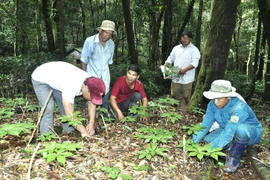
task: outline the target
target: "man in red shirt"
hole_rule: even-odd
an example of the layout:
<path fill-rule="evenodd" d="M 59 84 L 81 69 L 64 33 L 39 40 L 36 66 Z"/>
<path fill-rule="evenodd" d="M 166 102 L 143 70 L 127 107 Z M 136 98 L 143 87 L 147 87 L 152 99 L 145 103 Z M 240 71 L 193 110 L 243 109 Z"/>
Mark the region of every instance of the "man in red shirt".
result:
<path fill-rule="evenodd" d="M 115 82 L 113 87 L 111 91 L 110 99 L 109 99 L 111 106 L 113 109 L 117 114 L 118 119 L 121 120 L 124 118 L 123 112 L 128 112 L 128 110 L 131 106 L 137 104 L 141 99 L 142 101 L 142 105 L 147 107 L 148 101 L 143 85 L 138 79 L 141 71 L 138 65 L 131 64 L 128 69 L 126 76 L 119 77 Z M 143 119 L 146 120 L 148 119 Z"/>

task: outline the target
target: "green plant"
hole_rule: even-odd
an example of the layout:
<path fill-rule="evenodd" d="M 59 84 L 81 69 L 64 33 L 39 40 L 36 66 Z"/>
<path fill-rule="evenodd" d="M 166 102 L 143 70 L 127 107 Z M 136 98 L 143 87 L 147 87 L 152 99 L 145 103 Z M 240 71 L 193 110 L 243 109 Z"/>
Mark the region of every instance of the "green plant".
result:
<path fill-rule="evenodd" d="M 191 110 L 192 112 L 199 115 L 203 116 L 205 114 L 205 110 L 201 108 L 193 106 L 192 105 Z"/>
<path fill-rule="evenodd" d="M 146 148 L 145 150 L 139 151 L 139 159 L 147 158 L 145 159 L 151 160 L 151 158 L 157 154 L 157 155 L 164 156 L 164 151 L 168 151 L 168 149 L 166 148 L 159 148 L 157 142 L 152 142 L 151 146 Z"/>
<path fill-rule="evenodd" d="M 142 166 L 137 165 L 134 163 L 128 163 L 128 165 L 129 165 L 136 171 L 146 171 L 151 167 L 148 165 L 140 165 Z"/>
<path fill-rule="evenodd" d="M 14 109 L 9 107 L 4 108 L 6 107 L 0 109 L 0 119 L 6 119 L 11 118 L 14 114 Z"/>
<path fill-rule="evenodd" d="M 126 116 L 120 121 L 124 123 L 127 122 L 134 122 L 137 120 L 133 117 L 129 116 Z"/>
<path fill-rule="evenodd" d="M 148 113 L 148 107 L 144 106 L 134 106 L 136 105 L 132 106 L 133 107 L 129 108 L 129 112 L 132 114 L 136 115 L 137 114 L 139 118 L 143 118 L 146 117 L 148 118 L 152 115 Z"/>
<path fill-rule="evenodd" d="M 175 133 L 164 129 L 159 128 L 157 129 L 150 127 L 142 127 L 138 130 L 142 133 L 138 133 L 134 136 L 139 139 L 145 139 L 145 142 L 151 142 L 149 141 L 156 142 L 161 142 L 166 143 L 168 139 L 172 139 Z"/>
<path fill-rule="evenodd" d="M 65 166 L 66 161 L 66 157 L 69 157 L 75 155 L 71 152 L 78 151 L 76 150 L 82 147 L 78 144 L 73 143 L 65 142 L 61 144 L 57 143 L 54 141 L 49 143 L 44 144 L 44 146 L 45 148 L 38 151 L 37 154 L 42 154 L 43 158 L 45 159 L 47 163 L 49 163 L 56 160 L 62 165 Z"/>
<path fill-rule="evenodd" d="M 174 105 L 178 105 L 179 103 L 179 101 L 169 97 L 165 98 L 161 98 L 157 100 L 157 104 L 158 103 L 162 105 L 167 105 L 171 106 Z"/>
<path fill-rule="evenodd" d="M 18 136 L 22 133 L 30 133 L 30 129 L 33 129 L 35 126 L 31 123 L 16 123 L 14 124 L 4 124 L 0 129 L 0 137 L 6 136 L 7 135 Z"/>
<path fill-rule="evenodd" d="M 264 128 L 261 141 L 260 140 L 260 144 L 266 145 L 270 145 L 270 137 L 269 139 L 270 135 L 270 128 L 266 128 L 268 127 Z"/>
<path fill-rule="evenodd" d="M 183 116 L 178 113 L 174 112 L 176 111 L 171 111 L 169 112 L 165 112 L 161 114 L 161 117 L 166 118 L 168 119 L 166 120 L 169 120 L 173 123 L 175 123 L 176 120 L 182 120 L 183 118 Z"/>
<path fill-rule="evenodd" d="M 188 156 L 195 156 L 200 160 L 205 157 L 209 157 L 213 158 L 218 161 L 218 157 L 221 156 L 225 156 L 227 155 L 222 152 L 221 153 L 222 148 L 214 148 L 212 149 L 209 144 L 202 146 L 199 144 L 194 143 L 190 144 L 186 144 L 186 150 L 190 152 Z"/>
<path fill-rule="evenodd" d="M 57 136 L 56 135 L 51 133 L 52 132 L 48 132 L 46 133 L 42 134 L 44 135 L 38 136 L 37 140 L 42 142 L 49 141 L 54 140 L 52 139 L 57 139 Z"/>
<path fill-rule="evenodd" d="M 196 125 L 192 124 L 189 126 L 183 126 L 182 129 L 188 130 L 188 134 L 187 132 L 188 135 L 195 134 L 199 133 L 197 132 L 204 129 L 207 127 L 201 126 L 199 125 L 201 124 L 194 124 Z"/>
<path fill-rule="evenodd" d="M 120 169 L 117 167 L 113 167 L 111 168 L 107 166 L 105 166 L 101 168 L 101 170 L 107 172 L 108 174 L 108 176 L 106 177 L 110 178 L 115 179 L 119 177 L 119 178 L 126 179 L 133 179 L 131 178 L 133 177 L 128 174 L 118 174 L 120 173 Z"/>
<path fill-rule="evenodd" d="M 80 124 L 82 124 L 82 120 L 83 121 L 86 119 L 82 117 L 79 111 L 75 111 L 73 114 L 73 116 L 67 116 L 65 115 L 60 117 L 61 121 L 64 122 L 68 122 L 68 124 L 74 127 L 75 127 Z"/>

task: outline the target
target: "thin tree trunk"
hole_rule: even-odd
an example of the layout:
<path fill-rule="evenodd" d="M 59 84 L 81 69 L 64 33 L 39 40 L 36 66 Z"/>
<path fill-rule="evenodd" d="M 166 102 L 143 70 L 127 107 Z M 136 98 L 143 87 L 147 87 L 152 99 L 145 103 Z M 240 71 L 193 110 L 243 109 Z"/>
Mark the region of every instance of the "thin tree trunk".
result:
<path fill-rule="evenodd" d="M 54 17 L 54 21 L 56 24 L 56 34 L 57 39 L 56 40 L 57 44 L 57 48 L 59 49 L 61 54 L 64 55 L 65 51 L 64 38 L 64 28 L 63 15 L 64 17 L 63 10 L 63 0 L 55 0 L 54 3 L 54 9 L 56 9 L 56 12 Z"/>
<path fill-rule="evenodd" d="M 174 44 L 174 46 L 175 46 L 180 43 L 181 35 L 185 28 L 187 23 L 188 23 L 191 16 L 193 10 L 194 4 L 196 0 L 191 0 L 189 5 L 188 8 L 186 15 L 184 19 L 184 21 L 179 31 L 178 32 L 177 38 Z"/>
<path fill-rule="evenodd" d="M 200 51 L 201 37 L 201 29 L 202 21 L 203 7 L 204 3 L 203 0 L 200 0 L 199 9 L 196 28 L 196 34 L 195 45 Z"/>
<path fill-rule="evenodd" d="M 131 64 L 138 64 L 138 56 L 135 48 L 134 35 L 133 29 L 133 25 L 131 17 L 130 8 L 130 0 L 122 0 L 122 4 L 124 15 L 126 31 L 128 47 L 128 52 Z"/>
<path fill-rule="evenodd" d="M 270 60 L 269 62 L 270 56 L 270 20 L 269 22 L 270 16 L 270 0 L 258 0 L 258 5 L 262 16 L 263 26 L 264 24 L 265 36 L 266 40 L 268 49 L 267 50 L 268 53 L 265 61 L 266 65 L 266 68 L 264 80 L 264 87 L 263 100 L 266 101 L 270 101 L 270 90 L 269 92 L 270 86 Z"/>
<path fill-rule="evenodd" d="M 209 36 L 207 40 L 202 59 L 202 63 L 200 71 L 196 82 L 195 91 L 191 99 L 191 106 L 200 106 L 205 107 L 208 101 L 204 100 L 202 95 L 204 91 L 209 90 L 211 84 L 214 80 L 219 79 L 223 79 L 225 72 L 227 64 L 227 60 L 233 32 L 235 27 L 237 10 L 241 0 L 212 0 L 212 10 L 210 22 L 209 27 Z"/>
<path fill-rule="evenodd" d="M 238 16 L 237 16 L 238 18 L 237 27 L 233 36 L 234 42 L 234 48 L 235 52 L 233 64 L 233 68 L 238 70 L 241 71 L 241 68 L 242 66 L 239 59 L 239 46 L 240 32 L 243 18 L 242 17 L 242 9 L 241 7 L 238 11 Z"/>
<path fill-rule="evenodd" d="M 257 74 L 257 80 L 263 80 L 263 75 L 264 65 L 264 61 L 266 46 L 266 39 L 264 27 L 262 24 L 263 28 L 262 33 L 261 48 L 259 58 L 259 66 Z"/>
<path fill-rule="evenodd" d="M 79 6 L 80 4 L 82 19 L 81 17 L 82 27 L 82 35 L 83 39 L 86 39 L 87 35 L 86 37 L 86 23 L 84 22 L 86 22 L 85 18 L 86 18 L 85 14 L 85 10 L 83 0 L 78 0 Z"/>
<path fill-rule="evenodd" d="M 163 35 L 162 36 L 162 64 L 164 64 L 166 60 L 166 59 L 169 55 L 170 51 L 170 49 L 172 49 L 172 14 L 172 8 L 173 0 L 164 0 L 164 7 L 165 11 L 164 18 Z"/>
<path fill-rule="evenodd" d="M 257 29 L 256 40 L 255 51 L 254 60 L 253 73 L 251 77 L 252 77 L 252 85 L 249 92 L 248 96 L 246 98 L 247 102 L 252 97 L 255 91 L 256 83 L 257 72 L 258 68 L 259 56 L 260 45 L 261 33 L 261 22 L 260 13 L 258 13 L 258 22 Z"/>
<path fill-rule="evenodd" d="M 46 33 L 48 44 L 48 48 L 49 52 L 54 52 L 55 50 L 55 44 L 53 34 L 52 27 L 52 23 L 50 17 L 50 1 L 46 0 L 42 0 L 42 6 L 43 4 L 42 8 L 44 17 L 46 32 Z"/>

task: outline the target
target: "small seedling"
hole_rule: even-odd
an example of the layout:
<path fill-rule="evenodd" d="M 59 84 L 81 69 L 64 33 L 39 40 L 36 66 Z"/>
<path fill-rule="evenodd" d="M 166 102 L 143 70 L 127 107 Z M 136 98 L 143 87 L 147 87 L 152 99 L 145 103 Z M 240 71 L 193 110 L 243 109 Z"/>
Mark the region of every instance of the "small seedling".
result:
<path fill-rule="evenodd" d="M 200 144 L 196 144 L 194 143 L 190 145 L 187 144 L 186 146 L 186 150 L 190 152 L 188 156 L 195 156 L 200 160 L 205 157 L 209 157 L 213 158 L 218 161 L 218 157 L 221 156 L 225 156 L 227 155 L 220 151 L 222 151 L 222 148 L 213 148 L 213 150 L 210 146 L 210 144 L 204 145 L 203 148 Z"/>
<path fill-rule="evenodd" d="M 201 126 L 199 125 L 201 124 L 194 124 L 196 125 L 192 124 L 189 126 L 183 126 L 182 129 L 188 130 L 187 134 L 189 135 L 194 134 L 196 134 L 200 131 L 206 128 L 207 127 Z"/>
<path fill-rule="evenodd" d="M 16 123 L 14 124 L 4 124 L 0 129 L 0 137 L 6 136 L 7 135 L 18 136 L 22 133 L 30 133 L 30 130 L 34 128 L 35 126 L 31 123 Z"/>
<path fill-rule="evenodd" d="M 134 163 L 128 163 L 128 165 L 129 165 L 136 171 L 146 171 L 151 167 L 148 165 L 140 165 L 142 166 L 137 165 Z"/>
<path fill-rule="evenodd" d="M 145 150 L 141 151 L 139 151 L 139 159 L 147 158 L 145 159 L 151 160 L 152 157 L 156 155 L 156 154 L 160 156 L 164 156 L 164 151 L 168 151 L 168 149 L 166 148 L 159 148 L 157 142 L 152 142 L 151 146 L 146 148 Z"/>
<path fill-rule="evenodd" d="M 57 139 L 57 136 L 56 135 L 51 133 L 52 132 L 48 132 L 46 133 L 42 134 L 44 135 L 38 136 L 37 140 L 42 142 L 49 141 L 56 139 Z"/>
<path fill-rule="evenodd" d="M 65 166 L 66 161 L 66 157 L 69 157 L 75 155 L 71 152 L 78 151 L 76 150 L 82 147 L 79 144 L 73 143 L 72 144 L 67 142 L 65 142 L 61 144 L 57 143 L 54 140 L 53 142 L 45 144 L 44 143 L 45 148 L 38 151 L 37 154 L 41 154 L 48 164 L 53 161 L 57 160 L 62 166 Z"/>
<path fill-rule="evenodd" d="M 64 122 L 68 122 L 68 124 L 74 127 L 75 127 L 80 124 L 82 124 L 82 120 L 83 121 L 86 119 L 82 117 L 79 111 L 75 111 L 73 114 L 73 116 L 67 116 L 65 115 L 60 117 L 61 121 Z"/>
<path fill-rule="evenodd" d="M 167 131 L 169 130 L 161 129 L 162 128 L 155 129 L 151 127 L 142 127 L 138 130 L 141 131 L 134 136 L 139 139 L 145 139 L 145 143 L 146 141 L 147 143 L 151 141 L 154 142 L 159 142 L 166 143 L 168 139 L 172 139 L 175 133 L 173 132 Z"/>
<path fill-rule="evenodd" d="M 118 178 L 127 179 L 133 179 L 132 176 L 131 176 L 128 174 L 118 174 L 120 173 L 120 169 L 117 167 L 113 167 L 111 168 L 107 166 L 105 166 L 101 168 L 101 170 L 107 172 L 108 174 L 108 176 L 106 177 L 114 179 Z"/>
<path fill-rule="evenodd" d="M 161 114 L 161 117 L 166 118 L 168 119 L 166 120 L 172 121 L 170 122 L 175 123 L 175 121 L 180 120 L 184 119 L 183 118 L 183 116 L 178 113 L 177 113 L 173 111 L 169 111 L 171 112 L 166 112 Z"/>

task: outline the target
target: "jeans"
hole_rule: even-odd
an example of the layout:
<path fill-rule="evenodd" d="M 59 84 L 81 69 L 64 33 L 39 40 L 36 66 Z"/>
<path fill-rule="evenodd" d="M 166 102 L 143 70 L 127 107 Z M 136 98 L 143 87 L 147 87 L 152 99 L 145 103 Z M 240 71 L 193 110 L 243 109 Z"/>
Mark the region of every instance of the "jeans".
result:
<path fill-rule="evenodd" d="M 60 114 L 61 116 L 65 114 L 64 108 L 62 102 L 62 92 L 54 89 L 48 85 L 44 83 L 36 81 L 32 79 L 32 82 L 35 93 L 39 102 L 40 107 L 43 108 L 49 94 L 51 90 L 53 91 L 52 94 L 44 111 L 40 124 L 40 132 L 42 136 L 44 133 L 51 132 L 51 129 L 48 127 L 52 127 L 50 128 L 54 129 L 54 120 L 53 116 L 54 112 L 54 99 L 58 105 L 60 112 Z M 68 125 L 68 122 L 64 123 L 62 123 L 63 132 L 68 132 L 66 133 L 73 131 L 74 129 L 73 127 Z"/>

